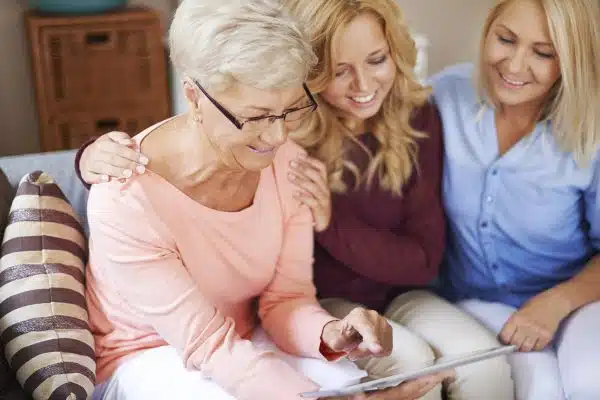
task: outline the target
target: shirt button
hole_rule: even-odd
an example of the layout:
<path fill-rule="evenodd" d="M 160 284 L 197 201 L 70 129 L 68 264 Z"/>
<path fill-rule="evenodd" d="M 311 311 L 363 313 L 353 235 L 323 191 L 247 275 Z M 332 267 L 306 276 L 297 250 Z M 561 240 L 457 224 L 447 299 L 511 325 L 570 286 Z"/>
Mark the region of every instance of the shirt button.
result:
<path fill-rule="evenodd" d="M 498 169 L 493 169 L 491 173 L 493 174 L 491 175 L 495 175 L 494 176 L 498 174 Z"/>
<path fill-rule="evenodd" d="M 481 223 L 481 227 L 483 228 L 487 228 L 488 226 L 488 222 L 485 221 Z"/>
<path fill-rule="evenodd" d="M 493 200 L 492 196 L 487 196 L 486 198 L 486 202 L 489 204 L 490 204 L 494 201 Z"/>
<path fill-rule="evenodd" d="M 491 266 L 493 270 L 498 270 L 498 265 L 496 264 L 492 264 L 492 266 Z"/>

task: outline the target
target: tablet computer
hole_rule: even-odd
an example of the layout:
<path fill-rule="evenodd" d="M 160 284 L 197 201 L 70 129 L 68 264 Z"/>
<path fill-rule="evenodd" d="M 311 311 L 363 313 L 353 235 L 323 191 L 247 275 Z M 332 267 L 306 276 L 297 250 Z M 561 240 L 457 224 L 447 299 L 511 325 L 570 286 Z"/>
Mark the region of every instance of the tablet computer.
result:
<path fill-rule="evenodd" d="M 329 388 L 322 388 L 318 391 L 299 393 L 302 398 L 321 398 L 350 395 L 365 392 L 375 391 L 397 386 L 403 382 L 457 367 L 491 358 L 509 354 L 517 350 L 515 345 L 506 345 L 465 354 L 439 358 L 430 363 L 417 368 L 392 374 L 386 377 L 375 379 L 367 378 L 360 383 L 343 387 Z"/>

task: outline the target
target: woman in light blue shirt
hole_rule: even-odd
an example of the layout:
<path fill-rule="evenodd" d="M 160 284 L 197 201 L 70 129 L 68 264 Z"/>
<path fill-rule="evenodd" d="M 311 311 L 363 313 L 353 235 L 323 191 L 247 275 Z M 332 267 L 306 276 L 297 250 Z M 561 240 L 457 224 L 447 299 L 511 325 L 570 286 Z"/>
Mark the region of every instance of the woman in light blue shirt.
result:
<path fill-rule="evenodd" d="M 584 400 L 600 399 L 600 204 L 598 147 L 600 140 L 600 3 L 596 0 L 509 0 L 500 2 L 491 12 L 484 28 L 479 66 L 463 65 L 450 68 L 433 78 L 434 98 L 441 112 L 445 134 L 443 193 L 449 224 L 449 241 L 440 286 L 441 291 L 501 336 L 504 342 L 516 345 L 521 351 L 510 358 L 519 400 Z"/>

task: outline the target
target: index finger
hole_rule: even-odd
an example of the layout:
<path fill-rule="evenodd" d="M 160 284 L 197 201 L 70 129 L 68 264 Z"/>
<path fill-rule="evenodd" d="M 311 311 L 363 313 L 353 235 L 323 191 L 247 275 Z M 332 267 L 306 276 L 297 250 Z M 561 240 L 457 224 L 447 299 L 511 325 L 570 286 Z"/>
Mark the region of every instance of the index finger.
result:
<path fill-rule="evenodd" d="M 348 323 L 357 331 L 362 338 L 362 341 L 358 348 L 366 348 L 372 353 L 378 353 L 383 351 L 383 347 L 375 331 L 374 326 L 363 319 L 356 318 Z"/>
<path fill-rule="evenodd" d="M 131 148 L 125 145 L 114 142 L 107 142 L 102 145 L 102 150 L 107 153 L 116 155 L 129 161 L 146 165 L 149 161 L 147 157 L 142 154 L 138 151 Z"/>
<path fill-rule="evenodd" d="M 501 331 L 499 335 L 500 340 L 505 344 L 509 344 L 511 341 L 517 329 L 517 325 L 513 320 L 511 317 L 504 326 Z"/>
<path fill-rule="evenodd" d="M 300 156 L 301 160 L 308 164 L 313 168 L 317 170 L 323 177 L 327 177 L 327 171 L 325 166 L 324 163 L 317 159 L 304 154 Z"/>

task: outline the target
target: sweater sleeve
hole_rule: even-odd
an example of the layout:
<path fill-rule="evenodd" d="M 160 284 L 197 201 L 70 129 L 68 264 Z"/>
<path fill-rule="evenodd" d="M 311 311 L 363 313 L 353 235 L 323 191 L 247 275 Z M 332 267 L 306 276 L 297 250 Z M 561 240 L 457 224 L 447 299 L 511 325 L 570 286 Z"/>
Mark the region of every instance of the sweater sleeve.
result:
<path fill-rule="evenodd" d="M 445 220 L 441 200 L 442 144 L 440 115 L 434 105 L 426 105 L 415 120 L 415 128 L 428 134 L 428 138 L 420 142 L 419 163 L 415 172 L 414 182 L 403 194 L 401 201 L 407 209 L 407 217 L 402 226 L 390 230 L 374 228 L 361 219 L 360 215 L 345 200 L 343 195 L 337 195 L 332 198 L 332 218 L 328 229 L 317 234 L 317 240 L 332 256 L 357 273 L 377 282 L 393 285 L 420 285 L 427 284 L 437 275 L 444 248 L 445 238 Z M 378 207 L 374 202 L 364 201 L 365 206 Z"/>
<path fill-rule="evenodd" d="M 89 190 L 91 187 L 91 185 L 85 182 L 82 177 L 80 165 L 81 158 L 83 153 L 87 148 L 90 145 L 95 142 L 98 138 L 97 137 L 93 137 L 89 139 L 83 144 L 81 146 L 77 151 L 75 156 L 74 165 L 75 170 L 77 176 L 83 185 Z"/>
<path fill-rule="evenodd" d="M 263 327 L 279 347 L 289 353 L 306 357 L 334 359 L 340 357 L 338 353 L 327 354 L 324 358 L 322 353 L 321 336 L 324 327 L 327 323 L 336 319 L 322 309 L 316 299 L 316 290 L 313 283 L 312 264 L 312 257 L 314 244 L 312 218 L 310 211 L 305 207 L 298 207 L 298 211 L 289 219 L 284 228 L 284 241 L 275 276 L 270 284 L 260 297 L 259 304 L 259 314 Z"/>
<path fill-rule="evenodd" d="M 104 185 L 96 185 L 92 188 L 88 208 L 90 231 L 90 265 L 96 274 L 106 281 L 118 295 L 122 304 L 145 325 L 150 327 L 179 352 L 186 367 L 193 370 L 200 370 L 239 400 L 264 400 L 300 399 L 298 393 L 317 389 L 316 385 L 271 353 L 257 350 L 250 341 L 242 339 L 236 332 L 233 320 L 220 313 L 198 288 L 179 255 L 176 246 L 167 229 L 153 214 L 147 201 L 143 201 L 144 194 L 138 191 L 137 196 L 120 192 L 117 182 Z M 296 312 L 288 306 L 276 306 L 277 302 L 293 302 L 295 293 L 289 299 L 284 296 L 280 277 L 274 284 L 279 289 L 280 296 L 271 301 L 273 313 L 281 313 L 281 319 L 289 325 L 278 329 L 290 328 L 294 336 L 301 336 L 299 331 L 307 332 L 308 327 L 292 328 L 289 324 L 305 320 L 288 315 L 319 313 L 316 309 Z M 312 318 L 312 327 L 323 323 L 317 318 Z M 312 338 L 303 340 L 312 342 L 317 340 Z M 316 332 L 313 336 L 317 338 L 321 335 Z M 289 309 L 286 313 L 278 310 Z"/>

